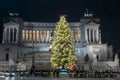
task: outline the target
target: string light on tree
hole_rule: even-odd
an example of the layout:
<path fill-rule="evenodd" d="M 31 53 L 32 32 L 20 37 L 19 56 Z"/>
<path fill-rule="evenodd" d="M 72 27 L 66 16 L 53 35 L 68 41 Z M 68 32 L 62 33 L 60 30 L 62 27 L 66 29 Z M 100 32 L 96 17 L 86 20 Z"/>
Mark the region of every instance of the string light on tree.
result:
<path fill-rule="evenodd" d="M 68 22 L 66 20 L 66 15 L 60 15 L 60 19 L 58 23 L 57 21 L 56 28 L 54 34 L 54 36 L 52 44 L 51 54 L 51 58 L 50 60 L 53 68 L 59 69 L 63 68 L 68 69 L 69 67 L 74 65 L 75 66 L 77 65 L 77 61 L 78 59 L 76 54 L 75 53 L 75 49 L 74 45 L 73 34 L 71 30 L 70 29 Z"/>

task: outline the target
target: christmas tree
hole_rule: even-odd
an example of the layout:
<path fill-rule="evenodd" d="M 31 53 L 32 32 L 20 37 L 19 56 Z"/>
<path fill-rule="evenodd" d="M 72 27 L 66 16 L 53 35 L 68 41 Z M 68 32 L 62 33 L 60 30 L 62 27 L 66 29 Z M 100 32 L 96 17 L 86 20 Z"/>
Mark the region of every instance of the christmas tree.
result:
<path fill-rule="evenodd" d="M 63 68 L 67 69 L 71 66 L 76 66 L 77 64 L 77 59 L 78 59 L 76 54 L 75 53 L 74 41 L 73 37 L 73 33 L 70 29 L 68 22 L 67 22 L 65 17 L 63 14 L 61 17 L 60 15 L 60 19 L 58 23 L 57 21 L 56 28 L 54 33 L 54 37 L 52 43 L 51 53 L 51 57 L 50 61 L 53 68 L 59 69 Z"/>

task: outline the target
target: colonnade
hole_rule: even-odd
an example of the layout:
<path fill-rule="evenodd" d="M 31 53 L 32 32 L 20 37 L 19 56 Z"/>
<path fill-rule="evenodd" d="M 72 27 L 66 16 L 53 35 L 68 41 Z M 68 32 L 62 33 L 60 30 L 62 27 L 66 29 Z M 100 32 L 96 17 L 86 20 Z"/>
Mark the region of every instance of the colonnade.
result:
<path fill-rule="evenodd" d="M 47 31 L 33 30 L 22 30 L 22 41 L 24 42 L 28 42 L 28 43 L 32 42 L 39 43 L 50 43 L 51 41 L 51 37 L 52 39 L 51 35 L 52 31 Z M 18 34 L 19 30 L 16 28 L 5 28 L 3 32 L 3 42 L 1 43 L 6 43 L 4 42 L 11 43 L 17 43 L 18 39 Z M 99 33 L 99 29 L 95 28 L 89 28 L 85 29 L 85 36 L 87 43 L 97 43 L 101 42 L 101 33 Z M 74 38 L 75 43 L 80 43 L 81 38 L 81 34 L 80 30 L 73 30 Z"/>
<path fill-rule="evenodd" d="M 51 32 L 53 31 L 47 31 L 33 30 L 22 30 L 22 41 L 28 43 L 34 42 L 35 43 L 50 43 L 51 41 Z"/>
<path fill-rule="evenodd" d="M 52 39 L 51 35 L 52 31 L 46 31 L 32 30 L 22 30 L 22 41 L 28 43 L 30 43 L 34 41 L 34 43 L 50 43 L 51 41 L 51 37 Z M 78 31 L 73 31 L 74 36 L 74 40 L 76 43 L 80 43 L 80 40 L 81 34 L 80 30 L 76 30 Z"/>
<path fill-rule="evenodd" d="M 99 32 L 99 29 L 97 28 L 88 28 L 86 29 L 85 30 L 85 34 L 86 42 L 89 43 L 99 43 L 101 40 L 101 36 Z"/>
<path fill-rule="evenodd" d="M 8 28 L 6 27 L 3 31 L 3 38 L 2 43 L 17 43 L 18 41 L 18 33 L 19 35 L 18 31 L 19 32 L 18 28 Z"/>

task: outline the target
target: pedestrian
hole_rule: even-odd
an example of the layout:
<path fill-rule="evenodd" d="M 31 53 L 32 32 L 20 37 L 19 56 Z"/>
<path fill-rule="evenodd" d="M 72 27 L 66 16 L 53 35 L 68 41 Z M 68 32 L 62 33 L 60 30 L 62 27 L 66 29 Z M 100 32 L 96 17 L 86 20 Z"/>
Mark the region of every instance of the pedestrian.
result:
<path fill-rule="evenodd" d="M 56 77 L 59 77 L 59 69 L 57 69 L 56 72 Z"/>

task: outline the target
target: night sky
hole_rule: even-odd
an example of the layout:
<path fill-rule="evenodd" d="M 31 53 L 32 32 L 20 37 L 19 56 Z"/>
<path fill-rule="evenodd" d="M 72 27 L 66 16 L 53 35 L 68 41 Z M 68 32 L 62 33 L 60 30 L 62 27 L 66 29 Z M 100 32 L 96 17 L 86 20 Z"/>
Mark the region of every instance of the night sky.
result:
<path fill-rule="evenodd" d="M 80 21 L 80 18 L 84 16 L 83 15 L 86 7 L 87 9 L 88 7 L 89 12 L 93 13 L 96 16 L 94 17 L 100 18 L 101 28 L 100 28 L 102 32 L 102 42 L 104 43 L 108 43 L 109 45 L 113 45 L 114 48 L 118 50 L 120 50 L 120 14 L 120 5 L 118 0 L 0 0 L 0 34 L 0 38 L 2 38 L 2 32 L 3 26 L 2 28 L 3 18 L 9 15 L 7 14 L 10 12 L 16 12 L 20 14 L 20 17 L 22 17 L 24 21 L 32 21 L 49 22 L 57 22 L 59 19 L 59 15 L 62 14 L 66 14 L 68 22 L 76 22 Z"/>

